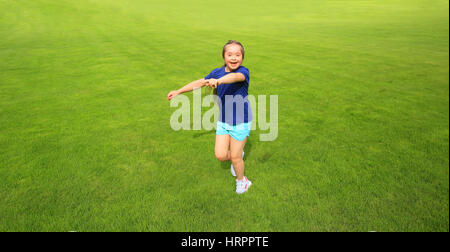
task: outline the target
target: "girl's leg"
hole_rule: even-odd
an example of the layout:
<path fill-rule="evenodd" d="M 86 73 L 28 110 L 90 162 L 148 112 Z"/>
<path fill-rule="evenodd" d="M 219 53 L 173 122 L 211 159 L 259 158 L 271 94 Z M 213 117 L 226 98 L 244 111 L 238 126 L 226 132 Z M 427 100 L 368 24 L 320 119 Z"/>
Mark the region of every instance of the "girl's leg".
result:
<path fill-rule="evenodd" d="M 242 153 L 247 140 L 247 138 L 246 137 L 243 141 L 239 141 L 232 138 L 230 138 L 230 144 L 231 160 L 233 164 L 236 174 L 237 180 L 243 180 L 244 174 L 244 162 L 242 158 Z"/>
<path fill-rule="evenodd" d="M 229 150 L 230 146 L 230 135 L 216 135 L 215 150 L 215 154 L 217 159 L 221 161 L 226 161 L 231 160 L 231 154 Z"/>

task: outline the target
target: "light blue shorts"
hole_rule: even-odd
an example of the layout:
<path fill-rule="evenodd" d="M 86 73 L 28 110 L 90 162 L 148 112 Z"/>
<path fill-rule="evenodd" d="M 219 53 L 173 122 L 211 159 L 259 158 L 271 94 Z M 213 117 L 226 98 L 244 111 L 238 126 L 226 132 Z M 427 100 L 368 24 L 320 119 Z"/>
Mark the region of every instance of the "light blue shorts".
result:
<path fill-rule="evenodd" d="M 239 125 L 230 125 L 226 123 L 219 121 L 218 120 L 217 125 L 216 135 L 229 135 L 236 140 L 241 141 L 245 140 L 245 138 L 249 136 L 252 124 L 252 122 L 237 124 Z"/>

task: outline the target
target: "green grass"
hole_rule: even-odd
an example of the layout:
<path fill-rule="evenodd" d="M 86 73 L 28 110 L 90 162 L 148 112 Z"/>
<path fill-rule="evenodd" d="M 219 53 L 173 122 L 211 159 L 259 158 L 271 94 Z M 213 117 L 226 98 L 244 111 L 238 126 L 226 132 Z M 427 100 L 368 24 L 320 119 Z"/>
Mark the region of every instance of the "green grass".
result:
<path fill-rule="evenodd" d="M 54 1 L 44 0 L 24 1 L 0 0 L 0 231 L 445 231 L 449 231 L 449 5 L 447 0 L 414 0 L 350 1 L 326 0 L 282 1 L 124 1 L 102 0 Z M 229 163 L 219 163 L 214 156 L 214 131 L 172 131 L 169 124 L 172 109 L 166 98 L 168 92 L 205 75 L 222 64 L 221 48 L 228 39 L 240 40 L 246 47 L 245 65 L 251 70 L 250 94 L 279 95 L 279 136 L 275 142 L 259 142 L 259 129 L 253 132 L 246 147 L 246 174 L 254 183 L 249 192 L 239 196 L 234 193 L 234 180 L 229 173 Z"/>

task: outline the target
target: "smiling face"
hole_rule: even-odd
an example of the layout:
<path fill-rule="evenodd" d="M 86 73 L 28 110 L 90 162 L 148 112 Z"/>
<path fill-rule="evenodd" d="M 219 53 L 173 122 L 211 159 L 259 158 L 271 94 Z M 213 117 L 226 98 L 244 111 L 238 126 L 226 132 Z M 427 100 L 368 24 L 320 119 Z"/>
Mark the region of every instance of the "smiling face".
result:
<path fill-rule="evenodd" d="M 243 51 L 241 46 L 237 44 L 230 44 L 225 47 L 224 58 L 226 66 L 226 71 L 230 72 L 236 70 L 242 64 L 243 58 Z"/>

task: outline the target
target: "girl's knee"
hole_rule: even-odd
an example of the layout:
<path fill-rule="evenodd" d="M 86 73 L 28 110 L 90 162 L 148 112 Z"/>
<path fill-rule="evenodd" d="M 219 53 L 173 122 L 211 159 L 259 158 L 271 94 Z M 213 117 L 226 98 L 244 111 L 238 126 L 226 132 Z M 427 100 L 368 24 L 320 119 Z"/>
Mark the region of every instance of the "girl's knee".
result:
<path fill-rule="evenodd" d="M 231 158 L 231 160 L 234 162 L 241 161 L 242 159 L 242 154 L 238 154 L 234 155 L 232 153 Z"/>
<path fill-rule="evenodd" d="M 223 162 L 228 160 L 228 158 L 227 153 L 216 153 L 218 152 L 215 153 L 217 160 L 218 158 L 218 160 Z"/>

